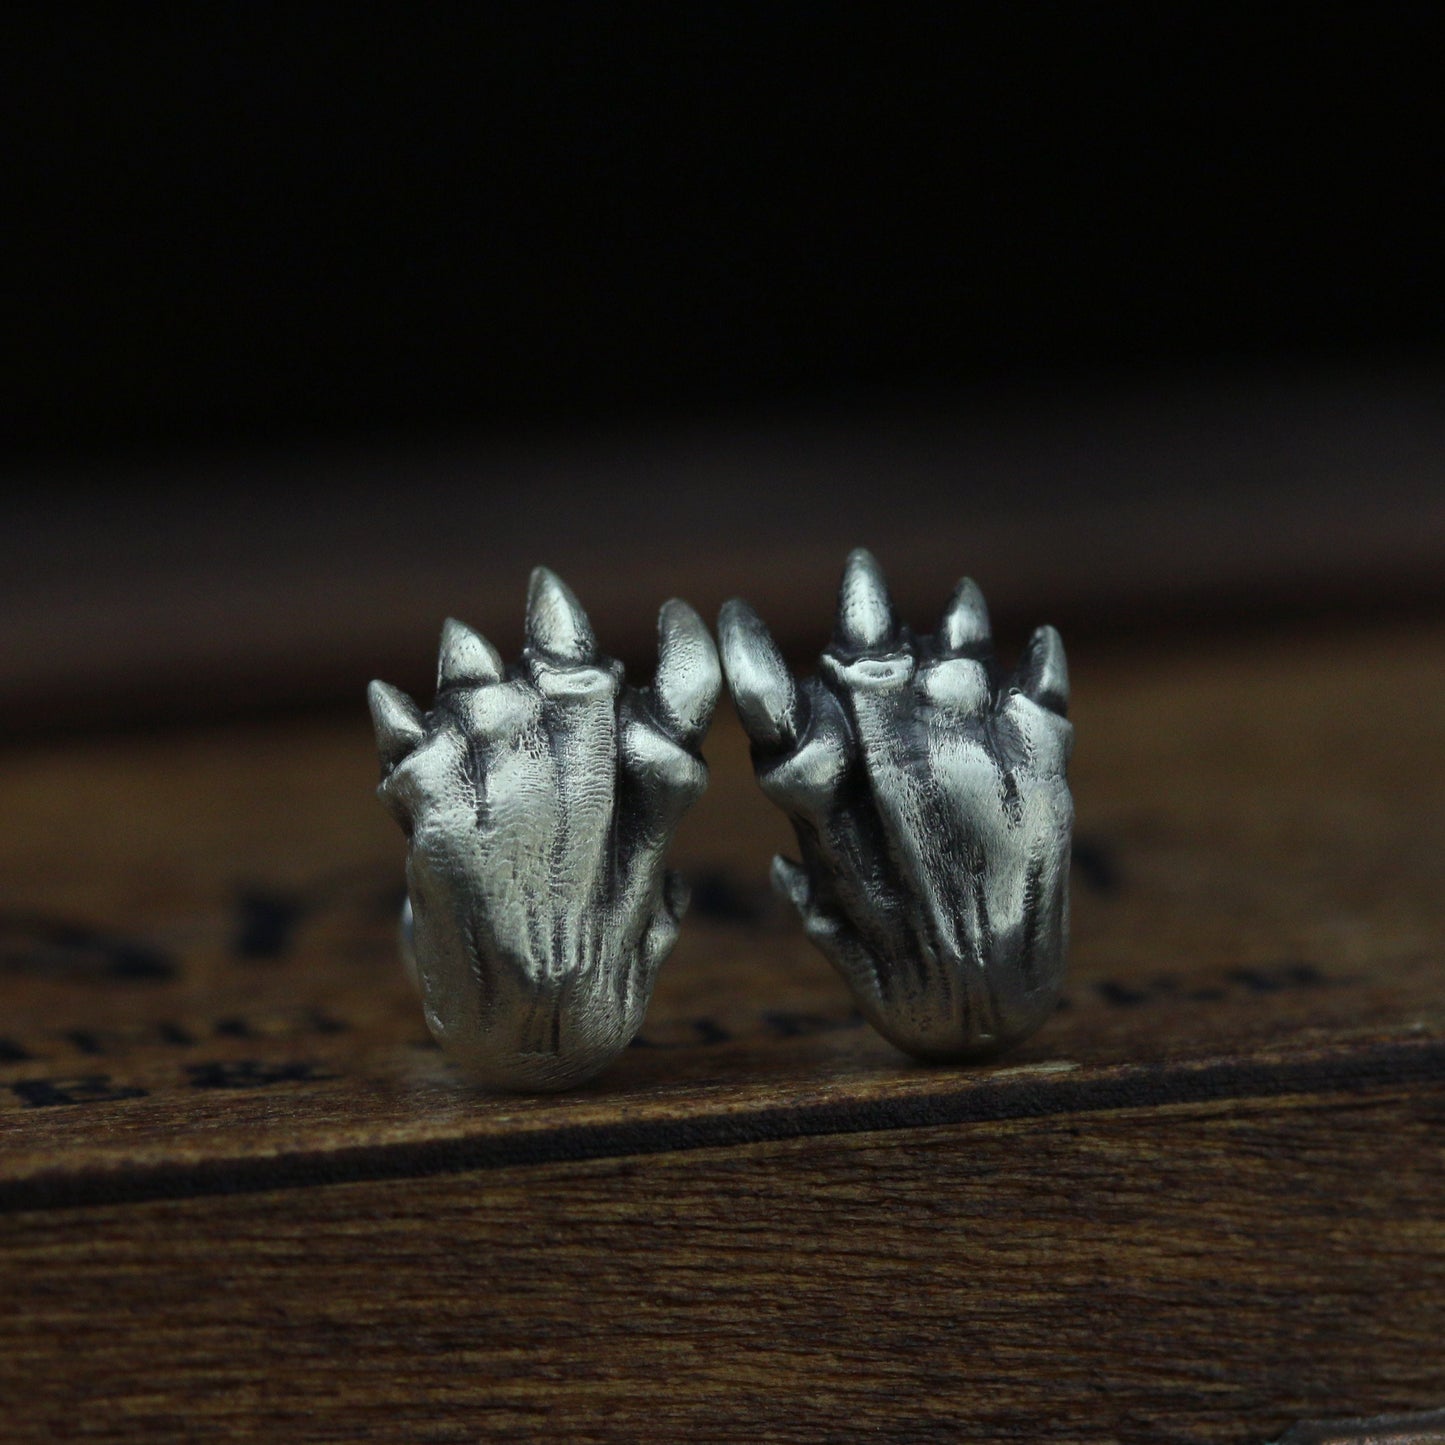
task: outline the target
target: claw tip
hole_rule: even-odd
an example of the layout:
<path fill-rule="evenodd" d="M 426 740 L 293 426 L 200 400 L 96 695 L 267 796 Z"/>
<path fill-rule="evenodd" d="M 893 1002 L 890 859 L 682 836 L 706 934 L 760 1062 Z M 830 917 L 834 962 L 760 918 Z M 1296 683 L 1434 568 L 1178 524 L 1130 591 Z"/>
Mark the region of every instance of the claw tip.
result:
<path fill-rule="evenodd" d="M 443 627 L 439 652 L 437 690 L 451 686 L 464 685 L 475 686 L 498 681 L 502 674 L 501 658 L 494 648 L 472 628 L 454 618 L 448 618 Z"/>
<path fill-rule="evenodd" d="M 654 699 L 664 719 L 685 744 L 695 743 L 707 729 L 721 684 L 721 670 L 716 648 L 704 621 L 690 605 L 676 597 L 665 603 L 658 614 L 659 660 L 654 685 Z"/>
<path fill-rule="evenodd" d="M 811 886 L 806 868 L 780 854 L 774 857 L 771 870 L 771 877 L 775 891 L 790 901 L 800 913 L 804 913 L 808 906 L 811 894 Z"/>
<path fill-rule="evenodd" d="M 1032 634 L 1018 670 L 1018 684 L 1026 694 L 1041 705 L 1066 716 L 1069 702 L 1069 680 L 1065 653 L 1060 633 L 1051 626 L 1042 626 Z"/>
<path fill-rule="evenodd" d="M 410 697 L 396 687 L 375 679 L 368 686 L 367 695 L 379 752 L 385 766 L 392 767 L 414 749 L 424 736 L 422 714 Z"/>
<path fill-rule="evenodd" d="M 735 707 L 754 746 L 771 752 L 789 747 L 796 741 L 800 726 L 800 704 L 795 683 L 767 627 L 750 605 L 738 597 L 725 602 L 720 612 L 718 625 L 723 669 Z"/>
<path fill-rule="evenodd" d="M 549 657 L 563 662 L 588 662 L 595 656 L 595 641 L 589 620 L 576 597 L 558 575 L 545 566 L 534 567 L 530 577 L 527 601 L 526 630 L 529 646 Z"/>
<path fill-rule="evenodd" d="M 975 580 L 966 577 L 959 582 L 945 611 L 940 627 L 940 642 L 946 653 L 955 654 L 969 649 L 988 645 L 991 639 L 991 629 L 988 609 L 982 592 Z"/>
<path fill-rule="evenodd" d="M 841 649 L 848 652 L 875 652 L 885 649 L 896 635 L 897 624 L 883 571 L 874 557 L 866 548 L 858 547 L 851 552 L 846 562 L 839 595 L 836 640 Z"/>

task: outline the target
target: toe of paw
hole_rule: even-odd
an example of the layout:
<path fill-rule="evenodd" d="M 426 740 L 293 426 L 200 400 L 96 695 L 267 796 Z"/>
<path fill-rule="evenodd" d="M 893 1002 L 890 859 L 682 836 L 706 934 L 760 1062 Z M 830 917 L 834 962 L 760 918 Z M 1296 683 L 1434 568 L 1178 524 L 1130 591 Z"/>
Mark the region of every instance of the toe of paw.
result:
<path fill-rule="evenodd" d="M 706 788 L 708 774 L 706 764 L 654 725 L 637 717 L 624 727 L 621 739 L 622 760 L 625 771 L 636 782 L 687 802 L 694 801 Z"/>
<path fill-rule="evenodd" d="M 812 815 L 827 809 L 836 796 L 849 766 L 849 748 L 846 731 L 839 721 L 836 705 L 831 698 L 818 700 L 810 710 L 809 728 L 796 749 L 775 758 L 754 758 L 759 786 L 771 800 L 788 812 Z"/>
<path fill-rule="evenodd" d="M 1074 728 L 1068 719 L 1022 692 L 1015 690 L 1006 695 L 999 709 L 999 716 L 1012 726 L 1022 745 L 1031 767 L 1039 773 L 1062 772 L 1067 766 L 1073 750 Z"/>
<path fill-rule="evenodd" d="M 758 780 L 764 793 L 787 812 L 811 815 L 823 810 L 835 796 L 844 770 L 845 761 L 836 751 L 819 747 L 805 748 L 769 767 L 759 769 Z"/>
<path fill-rule="evenodd" d="M 474 807 L 475 784 L 469 769 L 470 749 L 464 737 L 453 726 L 442 726 L 434 732 L 393 770 L 378 790 L 385 804 L 404 825 L 424 823 L 431 816 L 449 815 L 460 809 L 468 812 Z"/>
<path fill-rule="evenodd" d="M 643 939 L 641 953 L 644 967 L 649 974 L 656 971 L 669 955 L 680 932 L 679 918 L 667 907 L 657 909 L 650 921 Z"/>
<path fill-rule="evenodd" d="M 959 657 L 941 660 L 923 669 L 919 677 L 919 688 L 926 700 L 942 711 L 976 716 L 986 711 L 991 704 L 993 695 L 988 670 L 981 661 Z"/>
<path fill-rule="evenodd" d="M 514 682 L 464 689 L 457 693 L 457 715 L 464 730 L 473 738 L 492 740 L 516 735 L 540 722 L 543 701 L 538 693 L 524 682 Z"/>

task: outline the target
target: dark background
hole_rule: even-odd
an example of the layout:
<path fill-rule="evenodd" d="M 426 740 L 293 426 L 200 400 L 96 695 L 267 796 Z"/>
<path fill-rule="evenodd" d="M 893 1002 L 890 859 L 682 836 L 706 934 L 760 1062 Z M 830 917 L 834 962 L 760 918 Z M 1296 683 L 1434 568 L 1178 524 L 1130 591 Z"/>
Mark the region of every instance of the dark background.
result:
<path fill-rule="evenodd" d="M 831 7 L 758 6 L 234 6 L 6 8 L 5 455 L 58 458 L 477 428 L 518 433 L 866 402 L 966 386 L 1038 389 L 1241 362 L 1435 357 L 1444 344 L 1440 21 L 1430 7 L 1362 7 L 1340 19 L 1308 7 L 1153 6 Z"/>
<path fill-rule="evenodd" d="M 930 7 L 428 5 L 7 6 L 0 21 L 1 476 L 11 484 L 0 551 L 0 729 L 355 699 L 375 672 L 424 690 L 438 622 L 456 612 L 514 648 L 527 570 L 548 561 L 578 588 L 608 648 L 646 665 L 657 602 L 680 591 L 708 615 L 733 591 L 752 597 L 799 659 L 817 651 L 843 555 L 860 541 L 879 551 L 904 614 L 922 628 L 963 570 L 980 579 L 1005 637 L 1052 619 L 1075 641 L 1438 607 L 1445 560 L 1445 341 L 1441 24 L 1429 7 L 1089 6 Z"/>

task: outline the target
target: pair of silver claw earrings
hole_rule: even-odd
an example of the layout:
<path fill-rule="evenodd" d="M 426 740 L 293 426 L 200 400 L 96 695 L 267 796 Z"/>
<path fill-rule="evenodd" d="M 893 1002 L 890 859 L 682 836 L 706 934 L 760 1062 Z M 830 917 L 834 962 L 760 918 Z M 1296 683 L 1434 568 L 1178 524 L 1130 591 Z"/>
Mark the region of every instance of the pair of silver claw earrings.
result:
<path fill-rule="evenodd" d="M 432 1033 L 448 1056 L 475 1080 L 498 1089 L 548 1091 L 581 1083 L 615 1059 L 636 1034 L 687 903 L 687 886 L 663 859 L 680 817 L 706 788 L 707 768 L 699 752 L 724 676 L 748 736 L 759 784 L 795 825 L 802 862 L 774 859 L 772 880 L 844 979 L 864 1016 L 899 1049 L 928 1062 L 985 1058 L 1029 1035 L 1056 1006 L 1065 973 L 1072 804 L 1065 775 L 1072 742 L 1065 657 L 1057 631 L 1040 627 L 1012 675 L 996 667 L 985 600 L 971 579 L 959 583 L 933 636 L 917 636 L 898 623 L 879 564 L 860 548 L 846 562 L 833 637 L 814 677 L 796 683 L 763 622 L 745 601 L 729 600 L 718 619 L 722 661 L 700 616 L 679 599 L 661 608 L 659 666 L 650 687 L 626 686 L 621 665 L 599 654 L 587 616 L 565 583 L 544 567 L 531 574 L 522 659 L 508 668 L 486 639 L 454 620 L 442 631 L 436 703 L 425 714 L 399 689 L 374 681 L 368 693 L 383 770 L 379 794 L 408 837 L 402 945 Z"/>

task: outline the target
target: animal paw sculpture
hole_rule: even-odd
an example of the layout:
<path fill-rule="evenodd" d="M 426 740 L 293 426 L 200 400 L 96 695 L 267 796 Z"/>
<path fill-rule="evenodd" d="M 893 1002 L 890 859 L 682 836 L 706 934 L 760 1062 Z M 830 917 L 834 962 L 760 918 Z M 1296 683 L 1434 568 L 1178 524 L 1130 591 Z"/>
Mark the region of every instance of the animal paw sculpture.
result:
<path fill-rule="evenodd" d="M 797 907 L 809 936 L 841 972 L 864 1015 L 896 1046 L 925 1061 L 988 1057 L 1033 1032 L 1056 1006 L 1065 973 L 1072 804 L 1065 775 L 1072 744 L 1065 652 L 1054 628 L 1036 631 L 1016 672 L 1005 677 L 994 662 L 985 600 L 971 579 L 959 583 L 935 636 L 916 637 L 897 623 L 882 573 L 872 555 L 861 549 L 850 555 L 842 582 L 836 631 L 816 677 L 796 685 L 763 623 L 744 601 L 726 603 L 719 624 L 724 671 L 749 737 L 760 786 L 794 823 L 803 862 L 774 859 L 773 884 Z"/>
<path fill-rule="evenodd" d="M 442 635 L 436 702 L 424 715 L 404 692 L 373 681 L 368 696 L 383 767 L 379 795 L 408 836 L 407 879 L 416 975 L 429 1028 L 448 1055 L 474 1078 L 493 1087 L 541 1091 L 565 1088 L 591 1077 L 625 1048 L 640 1026 L 660 966 L 673 944 L 688 895 L 680 876 L 663 868 L 664 853 L 683 812 L 705 789 L 707 769 L 698 751 L 721 685 L 717 655 L 706 626 L 686 603 L 671 600 L 660 610 L 660 663 L 651 689 L 626 687 L 620 663 L 598 656 L 588 618 L 564 582 L 543 567 L 531 575 L 523 658 L 506 670 L 493 646 L 463 624 L 448 620 Z"/>

